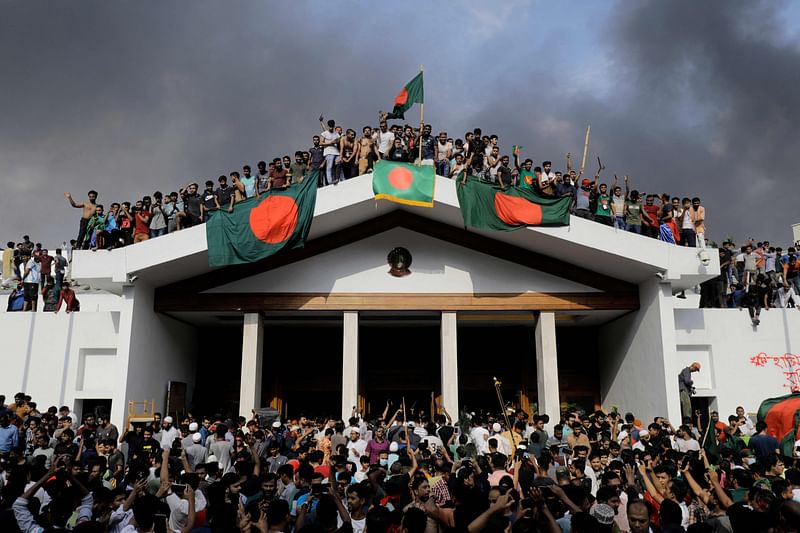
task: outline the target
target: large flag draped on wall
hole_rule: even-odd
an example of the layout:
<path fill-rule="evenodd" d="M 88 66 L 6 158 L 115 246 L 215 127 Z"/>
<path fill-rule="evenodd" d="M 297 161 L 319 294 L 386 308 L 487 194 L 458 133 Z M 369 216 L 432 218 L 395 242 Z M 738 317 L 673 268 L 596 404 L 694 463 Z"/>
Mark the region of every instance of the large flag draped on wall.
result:
<path fill-rule="evenodd" d="M 513 187 L 505 189 L 490 183 L 482 182 L 478 177 L 470 176 L 466 184 L 456 183 L 458 198 L 465 226 L 488 230 L 509 231 L 529 226 L 560 226 L 569 224 L 569 210 L 573 197 L 555 198 L 540 196 L 531 190 Z"/>
<path fill-rule="evenodd" d="M 403 204 L 427 207 L 433 207 L 435 183 L 435 172 L 433 166 L 418 166 L 406 163 L 389 162 L 381 160 L 375 164 L 373 172 L 373 191 L 376 199 L 385 199 Z"/>
<path fill-rule="evenodd" d="M 792 458 L 797 427 L 800 422 L 800 391 L 784 396 L 766 399 L 761 404 L 757 413 L 757 421 L 764 421 L 767 425 L 767 433 L 779 441 L 781 454 Z"/>
<path fill-rule="evenodd" d="M 301 183 L 293 184 L 285 189 L 273 189 L 266 194 L 256 198 L 251 198 L 236 204 L 233 213 L 229 213 L 224 209 L 214 213 L 206 224 L 209 263 L 211 267 L 254 262 L 272 255 L 284 249 L 300 248 L 304 246 L 312 222 L 316 199 L 317 189 L 318 171 L 312 171 Z"/>
<path fill-rule="evenodd" d="M 424 103 L 423 73 L 421 72 L 409 82 L 406 85 L 395 98 L 393 111 L 386 114 L 386 119 L 404 119 L 404 113 L 415 103 Z"/>

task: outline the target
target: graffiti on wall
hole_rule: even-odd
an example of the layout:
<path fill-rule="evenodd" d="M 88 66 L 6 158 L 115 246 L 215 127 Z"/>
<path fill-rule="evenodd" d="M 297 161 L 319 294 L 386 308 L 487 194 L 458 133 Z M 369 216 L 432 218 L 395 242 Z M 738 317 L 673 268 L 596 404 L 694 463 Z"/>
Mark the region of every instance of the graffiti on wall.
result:
<path fill-rule="evenodd" d="M 800 355 L 785 353 L 781 355 L 769 355 L 764 352 L 760 353 L 750 358 L 750 363 L 757 367 L 766 367 L 771 365 L 780 369 L 784 376 L 785 381 L 783 386 L 792 392 L 796 392 L 800 391 Z"/>

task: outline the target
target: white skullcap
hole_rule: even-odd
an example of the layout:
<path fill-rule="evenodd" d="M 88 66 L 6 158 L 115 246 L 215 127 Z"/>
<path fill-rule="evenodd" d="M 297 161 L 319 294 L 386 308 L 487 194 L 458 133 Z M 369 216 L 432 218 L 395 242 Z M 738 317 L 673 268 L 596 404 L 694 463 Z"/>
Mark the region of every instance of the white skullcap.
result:
<path fill-rule="evenodd" d="M 502 426 L 497 422 L 495 422 L 492 427 L 493 432 L 498 433 L 500 433 L 502 429 Z"/>
<path fill-rule="evenodd" d="M 192 441 L 195 443 L 200 443 L 202 439 L 202 437 L 200 433 L 194 433 L 192 436 Z"/>
<path fill-rule="evenodd" d="M 168 416 L 163 419 L 163 422 L 170 423 L 174 422 L 173 421 L 173 418 L 170 416 Z"/>
<path fill-rule="evenodd" d="M 198 424 L 195 422 L 193 422 L 189 424 L 189 431 L 192 432 L 196 432 L 198 429 Z"/>
<path fill-rule="evenodd" d="M 397 452 L 399 448 L 399 446 L 397 442 L 392 442 L 389 447 L 389 451 L 393 453 Z"/>

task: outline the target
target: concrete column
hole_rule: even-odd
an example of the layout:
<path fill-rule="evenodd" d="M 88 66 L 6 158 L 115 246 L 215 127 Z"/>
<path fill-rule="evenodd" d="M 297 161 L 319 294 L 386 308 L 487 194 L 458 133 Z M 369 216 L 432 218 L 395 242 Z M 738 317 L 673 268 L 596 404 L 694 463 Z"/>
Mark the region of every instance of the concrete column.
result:
<path fill-rule="evenodd" d="M 264 332 L 263 321 L 259 313 L 244 313 L 242 356 L 239 406 L 240 414 L 248 419 L 252 416 L 251 409 L 262 407 L 261 403 L 263 351 L 263 342 Z"/>
<path fill-rule="evenodd" d="M 342 362 L 342 403 L 341 408 L 342 420 L 347 421 L 351 415 L 353 406 L 358 406 L 359 372 L 359 327 L 358 312 L 352 311 L 343 312 L 343 339 Z"/>
<path fill-rule="evenodd" d="M 441 312 L 441 390 L 443 406 L 454 420 L 458 420 L 459 414 L 458 387 L 457 335 L 457 312 Z"/>
<path fill-rule="evenodd" d="M 539 314 L 536 324 L 535 331 L 537 373 L 538 408 L 539 414 L 549 414 L 550 422 L 547 427 L 548 431 L 552 434 L 552 427 L 559 422 L 560 414 L 560 403 L 555 322 L 555 316 L 553 312 L 543 312 Z"/>

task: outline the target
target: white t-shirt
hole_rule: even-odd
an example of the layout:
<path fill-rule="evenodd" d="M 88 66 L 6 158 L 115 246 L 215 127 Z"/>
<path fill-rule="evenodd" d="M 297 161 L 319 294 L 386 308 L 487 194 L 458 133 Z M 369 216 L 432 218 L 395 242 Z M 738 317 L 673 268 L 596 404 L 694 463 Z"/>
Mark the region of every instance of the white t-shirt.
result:
<path fill-rule="evenodd" d="M 331 142 L 335 142 L 337 143 L 330 146 L 325 146 L 323 153 L 324 156 L 333 155 L 339 155 L 338 140 L 340 139 L 340 135 L 335 131 L 331 132 L 326 130 L 322 132 L 320 136 L 325 143 Z"/>
<path fill-rule="evenodd" d="M 367 441 L 360 439 L 355 442 L 351 440 L 347 442 L 348 455 L 348 459 L 356 463 L 357 465 L 359 457 L 363 456 L 367 446 Z M 350 450 L 355 450 L 358 454 L 357 456 Z"/>
<path fill-rule="evenodd" d="M 488 450 L 488 446 L 489 430 L 481 426 L 479 426 L 472 429 L 470 433 L 470 436 L 477 450 L 481 454 L 485 454 Z"/>
<path fill-rule="evenodd" d="M 448 142 L 442 143 L 437 141 L 438 147 L 438 160 L 448 160 L 447 154 L 452 150 L 452 143 Z"/>
<path fill-rule="evenodd" d="M 28 274 L 24 277 L 23 282 L 28 283 L 40 283 L 40 276 L 41 268 L 40 263 L 35 261 L 35 260 L 32 256 L 27 262 L 25 266 L 25 270 L 29 270 Z"/>
<path fill-rule="evenodd" d="M 677 438 L 675 441 L 675 448 L 679 451 L 685 453 L 689 451 L 699 451 L 700 447 L 698 441 L 694 439 L 685 440 L 681 438 Z"/>
<path fill-rule="evenodd" d="M 390 131 L 382 132 L 380 131 L 376 132 L 375 139 L 378 144 L 378 150 L 381 154 L 385 154 L 388 151 L 394 140 L 394 134 Z"/>

